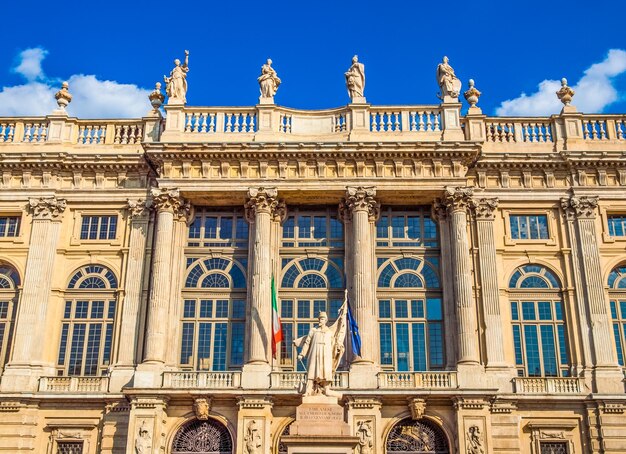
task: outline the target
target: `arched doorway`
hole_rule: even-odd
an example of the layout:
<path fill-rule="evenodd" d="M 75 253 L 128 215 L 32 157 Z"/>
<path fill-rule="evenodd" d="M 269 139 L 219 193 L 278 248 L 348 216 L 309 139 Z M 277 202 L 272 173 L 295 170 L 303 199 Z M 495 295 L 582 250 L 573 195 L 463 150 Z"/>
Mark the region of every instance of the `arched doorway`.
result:
<path fill-rule="evenodd" d="M 405 418 L 396 424 L 389 433 L 385 445 L 385 453 L 406 454 L 450 454 L 447 438 L 441 428 L 426 419 L 416 420 L 409 418 Z"/>
<path fill-rule="evenodd" d="M 224 425 L 214 420 L 209 419 L 205 421 L 199 420 L 194 420 L 185 424 L 178 432 L 174 439 L 172 447 L 172 454 L 233 454 L 233 445 L 231 435 Z"/>

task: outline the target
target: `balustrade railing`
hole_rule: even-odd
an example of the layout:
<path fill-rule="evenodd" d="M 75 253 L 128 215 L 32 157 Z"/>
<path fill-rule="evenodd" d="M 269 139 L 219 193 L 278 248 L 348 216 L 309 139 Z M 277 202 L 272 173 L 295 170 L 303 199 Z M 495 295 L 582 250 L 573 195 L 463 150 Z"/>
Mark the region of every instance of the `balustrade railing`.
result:
<path fill-rule="evenodd" d="M 187 133 L 231 133 L 235 134 L 242 133 L 254 133 L 257 129 L 257 117 L 255 108 L 241 107 L 243 108 L 220 108 L 216 109 L 204 108 L 187 108 L 185 111 L 185 124 L 184 131 Z"/>
<path fill-rule="evenodd" d="M 381 389 L 453 389 L 457 387 L 457 381 L 456 372 L 380 372 L 378 375 L 378 387 Z"/>
<path fill-rule="evenodd" d="M 396 107 L 398 106 L 384 107 L 372 106 L 370 109 L 370 131 L 378 133 L 401 132 L 441 132 L 441 116 L 439 107 L 435 106 L 408 106 Z"/>
<path fill-rule="evenodd" d="M 516 393 L 527 394 L 579 394 L 584 392 L 584 381 L 580 378 L 567 378 L 545 377 L 517 377 L 513 379 Z"/>
<path fill-rule="evenodd" d="M 548 118 L 543 119 L 539 118 L 512 119 L 506 118 L 487 118 L 485 122 L 485 138 L 487 142 L 498 143 L 548 143 L 553 142 L 553 129 L 552 120 Z"/>
<path fill-rule="evenodd" d="M 104 393 L 108 391 L 109 377 L 87 376 L 75 376 L 71 377 L 41 377 L 39 381 L 39 392 L 68 393 L 72 392 L 79 393 Z"/>
<path fill-rule="evenodd" d="M 221 389 L 233 389 L 240 388 L 241 384 L 241 372 L 202 372 L 190 371 L 188 372 L 164 372 L 163 377 L 163 388 L 170 388 L 179 389 L 192 388 Z"/>
<path fill-rule="evenodd" d="M 297 390 L 301 387 L 306 379 L 306 372 L 273 372 L 271 375 L 271 387 L 274 389 Z M 349 388 L 349 377 L 348 372 L 343 371 L 339 371 L 334 373 L 334 378 L 332 387 L 335 389 L 345 389 Z"/>

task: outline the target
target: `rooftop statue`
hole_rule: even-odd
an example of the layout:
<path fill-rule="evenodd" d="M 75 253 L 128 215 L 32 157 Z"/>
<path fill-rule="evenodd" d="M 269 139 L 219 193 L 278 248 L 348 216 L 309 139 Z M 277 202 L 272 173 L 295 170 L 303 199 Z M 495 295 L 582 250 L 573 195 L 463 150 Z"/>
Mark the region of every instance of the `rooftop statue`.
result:
<path fill-rule="evenodd" d="M 326 312 L 320 312 L 318 318 L 318 325 L 310 330 L 308 335 L 294 340 L 294 345 L 302 347 L 298 358 L 300 362 L 305 356 L 307 360 L 307 378 L 305 388 L 300 390 L 305 396 L 317 395 L 338 396 L 329 389 L 333 382 L 334 374 L 344 353 L 344 343 L 346 331 L 347 298 L 340 310 L 337 322 L 327 327 L 328 317 Z"/>
<path fill-rule="evenodd" d="M 365 74 L 364 65 L 358 62 L 358 57 L 356 54 L 352 59 L 352 64 L 348 71 L 345 74 L 347 90 L 352 102 L 365 102 L 364 92 L 365 80 Z"/>
<path fill-rule="evenodd" d="M 169 98 L 168 100 L 168 104 L 186 104 L 187 83 L 186 78 L 189 70 L 188 65 L 189 55 L 189 51 L 185 49 L 185 62 L 181 65 L 180 59 L 175 59 L 174 62 L 175 66 L 170 73 L 170 77 L 164 76 L 164 80 L 166 84 L 166 92 Z"/>
<path fill-rule="evenodd" d="M 272 59 L 267 59 L 266 63 L 262 66 L 261 70 L 261 74 L 257 79 L 259 83 L 260 87 L 261 98 L 273 98 L 277 91 L 278 87 L 281 83 L 281 79 L 277 75 L 276 71 L 272 67 Z"/>
<path fill-rule="evenodd" d="M 453 68 L 449 65 L 447 56 L 444 56 L 442 61 L 437 68 L 437 81 L 440 87 L 440 94 L 437 96 L 444 101 L 451 101 L 456 102 L 461 90 L 462 84 L 460 80 L 456 76 Z"/>

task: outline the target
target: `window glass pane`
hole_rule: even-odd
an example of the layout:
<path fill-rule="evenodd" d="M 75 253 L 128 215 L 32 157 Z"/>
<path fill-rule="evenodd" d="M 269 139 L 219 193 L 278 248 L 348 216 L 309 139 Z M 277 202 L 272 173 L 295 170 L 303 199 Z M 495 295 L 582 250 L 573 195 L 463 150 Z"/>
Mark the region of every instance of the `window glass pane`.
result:
<path fill-rule="evenodd" d="M 416 240 L 421 238 L 420 225 L 420 217 L 416 216 L 407 216 L 407 237 L 410 239 Z"/>
<path fill-rule="evenodd" d="M 218 318 L 228 318 L 228 311 L 229 301 L 227 300 L 216 300 L 216 306 L 215 317 Z"/>
<path fill-rule="evenodd" d="M 433 368 L 442 368 L 444 365 L 444 357 L 443 334 L 443 328 L 441 323 L 431 323 L 428 324 L 429 338 L 429 348 L 430 366 Z"/>
<path fill-rule="evenodd" d="M 524 338 L 526 350 L 526 362 L 528 374 L 530 376 L 540 376 L 542 375 L 540 359 L 538 335 L 536 325 L 524 325 Z"/>
<path fill-rule="evenodd" d="M 280 345 L 281 349 L 281 361 L 283 365 L 291 365 L 293 364 L 292 360 L 293 350 L 292 344 L 294 339 L 293 338 L 293 325 L 288 323 L 282 323 L 283 336 L 283 340 Z"/>
<path fill-rule="evenodd" d="M 68 335 L 69 325 L 68 323 L 63 323 L 62 328 L 61 337 L 57 365 L 65 365 L 65 358 L 67 346 Z"/>
<path fill-rule="evenodd" d="M 85 363 L 84 375 L 96 375 L 98 368 L 98 360 L 100 344 L 100 340 L 102 331 L 102 324 L 91 324 L 89 327 L 89 332 L 88 336 Z"/>
<path fill-rule="evenodd" d="M 557 302 L 554 303 L 555 311 L 555 316 L 556 320 L 562 321 L 563 319 L 562 307 L 562 303 L 557 301 Z"/>
<path fill-rule="evenodd" d="M 213 371 L 222 371 L 226 370 L 226 360 L 227 338 L 227 323 L 215 323 L 215 331 L 213 361 Z"/>
<path fill-rule="evenodd" d="M 183 365 L 192 365 L 194 334 L 194 323 L 183 323 L 182 328 L 182 335 L 181 354 L 180 363 Z"/>
<path fill-rule="evenodd" d="M 204 239 L 213 239 L 217 238 L 217 221 L 218 221 L 217 217 L 211 217 L 205 217 L 204 222 Z"/>
<path fill-rule="evenodd" d="M 561 365 L 568 365 L 569 363 L 565 334 L 565 329 L 564 325 L 557 325 L 558 342 L 559 346 L 560 362 Z"/>
<path fill-rule="evenodd" d="M 549 302 L 538 302 L 537 304 L 538 306 L 539 320 L 552 320 L 552 312 L 551 303 Z"/>
<path fill-rule="evenodd" d="M 514 345 L 515 357 L 516 365 L 523 365 L 521 334 L 520 330 L 520 326 L 514 325 L 513 328 L 513 335 Z"/>
<path fill-rule="evenodd" d="M 391 323 L 382 323 L 379 325 L 380 337 L 381 363 L 382 366 L 389 365 L 393 365 L 392 336 L 392 327 Z"/>
<path fill-rule="evenodd" d="M 195 316 L 195 300 L 185 300 L 184 303 L 183 317 L 186 318 L 194 318 Z"/>
<path fill-rule="evenodd" d="M 344 236 L 343 231 L 343 224 L 335 217 L 331 217 L 330 219 L 331 233 L 331 238 L 342 239 L 343 239 Z"/>
<path fill-rule="evenodd" d="M 548 239 L 549 237 L 548 233 L 547 216 L 543 215 L 536 217 L 538 218 L 539 238 L 542 239 Z"/>
<path fill-rule="evenodd" d="M 236 221 L 236 237 L 237 239 L 248 240 L 249 231 L 249 227 L 247 221 L 242 217 L 237 216 Z"/>
<path fill-rule="evenodd" d="M 311 238 L 311 216 L 298 216 L 298 238 Z"/>
<path fill-rule="evenodd" d="M 442 305 L 441 298 L 427 298 L 427 316 L 428 320 L 443 320 L 442 309 Z"/>
<path fill-rule="evenodd" d="M 310 301 L 306 300 L 298 300 L 298 309 L 297 314 L 298 318 L 311 318 L 310 309 Z"/>
<path fill-rule="evenodd" d="M 88 315 L 88 308 L 89 302 L 87 301 L 78 301 L 76 302 L 75 311 L 75 318 L 82 318 L 86 319 Z"/>
<path fill-rule="evenodd" d="M 611 315 L 614 320 L 616 320 L 618 319 L 616 303 L 615 301 L 611 301 L 610 304 L 611 311 Z"/>
<path fill-rule="evenodd" d="M 320 312 L 327 312 L 326 307 L 326 301 L 324 300 L 314 300 L 314 310 L 313 317 L 316 318 L 318 317 Z"/>
<path fill-rule="evenodd" d="M 622 366 L 624 366 L 623 350 L 622 346 L 620 333 L 619 330 L 619 323 L 614 323 L 613 326 L 613 332 L 616 345 L 617 352 L 618 358 L 618 363 Z"/>
<path fill-rule="evenodd" d="M 84 344 L 86 331 L 86 324 L 82 323 L 78 323 L 73 326 L 71 345 L 70 348 L 70 355 L 68 371 L 68 375 L 81 375 L 82 369 Z"/>
<path fill-rule="evenodd" d="M 189 227 L 188 236 L 188 238 L 193 239 L 198 239 L 200 238 L 201 218 L 197 216 L 198 217 L 195 217 L 192 223 Z"/>
<path fill-rule="evenodd" d="M 395 317 L 398 318 L 408 318 L 408 304 L 406 300 L 396 300 L 395 303 Z"/>
<path fill-rule="evenodd" d="M 112 343 L 113 331 L 113 324 L 110 323 L 106 325 L 105 343 L 104 344 L 102 360 L 102 365 L 107 366 L 110 364 L 110 356 Z"/>
<path fill-rule="evenodd" d="M 404 238 L 404 234 L 405 220 L 404 216 L 393 216 L 392 219 L 392 237 L 395 238 Z"/>
<path fill-rule="evenodd" d="M 424 238 L 433 239 L 437 237 L 437 225 L 430 217 L 426 216 L 424 218 Z"/>
<path fill-rule="evenodd" d="M 408 324 L 404 323 L 397 323 L 396 326 L 396 338 L 397 360 L 397 365 L 396 370 L 401 372 L 409 370 L 409 341 Z"/>
<path fill-rule="evenodd" d="M 290 216 L 284 221 L 283 226 L 283 233 L 282 237 L 285 238 L 295 238 L 294 217 Z"/>
<path fill-rule="evenodd" d="M 232 218 L 228 217 L 221 217 L 220 220 L 220 239 L 232 239 L 233 222 Z"/>
<path fill-rule="evenodd" d="M 557 370 L 556 356 L 554 334 L 554 330 L 552 325 L 540 325 L 541 335 L 544 369 L 545 376 L 554 377 L 558 375 Z"/>
<path fill-rule="evenodd" d="M 234 300 L 233 302 L 232 317 L 236 319 L 241 319 L 245 318 L 245 301 L 241 300 Z"/>
<path fill-rule="evenodd" d="M 379 303 L 379 318 L 390 318 L 391 316 L 391 311 L 390 300 L 380 300 Z"/>
<path fill-rule="evenodd" d="M 322 239 L 327 237 L 326 230 L 326 216 L 315 216 L 314 219 L 314 238 L 318 239 Z"/>
<path fill-rule="evenodd" d="M 413 361 L 414 371 L 427 371 L 426 360 L 425 330 L 424 323 L 412 323 Z"/>
<path fill-rule="evenodd" d="M 342 304 L 343 304 L 343 301 L 339 300 L 330 300 L 329 303 L 330 307 L 329 312 L 329 317 L 333 320 L 334 320 L 338 317 L 339 309 L 340 309 Z"/>
<path fill-rule="evenodd" d="M 231 351 L 230 366 L 239 366 L 243 365 L 244 343 L 245 323 L 241 322 L 231 323 Z"/>
<path fill-rule="evenodd" d="M 212 323 L 198 323 L 198 329 L 197 368 L 199 370 L 209 370 L 210 366 L 211 340 Z"/>
<path fill-rule="evenodd" d="M 519 320 L 518 306 L 517 302 L 511 302 L 511 308 L 512 320 Z"/>
<path fill-rule="evenodd" d="M 411 309 L 412 317 L 417 318 L 423 318 L 425 317 L 424 310 L 424 302 L 421 300 L 412 300 L 411 303 Z"/>
<path fill-rule="evenodd" d="M 388 238 L 388 217 L 386 216 L 381 216 L 376 225 L 377 227 L 377 238 Z"/>
<path fill-rule="evenodd" d="M 522 302 L 522 310 L 523 320 L 536 320 L 535 306 L 534 302 Z"/>
<path fill-rule="evenodd" d="M 284 318 L 292 318 L 293 316 L 293 301 L 289 300 L 282 300 L 281 303 L 281 317 Z"/>

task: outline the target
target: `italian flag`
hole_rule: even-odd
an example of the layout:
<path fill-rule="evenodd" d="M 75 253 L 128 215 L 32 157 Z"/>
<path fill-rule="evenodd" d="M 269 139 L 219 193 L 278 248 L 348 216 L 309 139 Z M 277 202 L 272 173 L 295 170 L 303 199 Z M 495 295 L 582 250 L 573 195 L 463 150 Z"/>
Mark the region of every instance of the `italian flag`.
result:
<path fill-rule="evenodd" d="M 273 357 L 276 358 L 277 344 L 283 340 L 282 326 L 278 310 L 277 301 L 277 293 L 274 278 L 272 275 L 271 282 L 271 291 L 272 313 L 272 330 L 273 334 L 272 351 Z"/>

